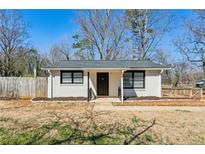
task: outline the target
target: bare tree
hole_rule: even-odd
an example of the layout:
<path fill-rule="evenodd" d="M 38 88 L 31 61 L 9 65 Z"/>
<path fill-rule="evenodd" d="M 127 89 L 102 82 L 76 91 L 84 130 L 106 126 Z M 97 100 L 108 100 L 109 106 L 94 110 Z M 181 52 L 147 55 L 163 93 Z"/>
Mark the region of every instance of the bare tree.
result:
<path fill-rule="evenodd" d="M 153 61 L 156 61 L 158 63 L 168 67 L 172 67 L 173 61 L 171 60 L 172 58 L 170 54 L 164 49 L 158 49 L 153 56 Z M 171 70 L 165 70 L 164 72 L 163 70 L 162 77 L 162 83 L 165 84 L 171 84 L 172 77 L 171 74 Z"/>
<path fill-rule="evenodd" d="M 80 49 L 82 53 L 83 52 L 89 54 L 90 59 L 96 59 L 96 58 L 108 60 L 119 58 L 120 55 L 123 50 L 126 50 L 125 41 L 126 26 L 125 23 L 124 19 L 120 13 L 116 13 L 116 11 L 110 10 L 83 10 L 79 15 L 77 22 L 80 26 L 80 30 L 77 36 L 78 36 L 78 40 L 74 45 L 75 48 Z"/>
<path fill-rule="evenodd" d="M 163 65 L 171 68 L 171 70 L 167 70 L 163 71 L 162 76 L 162 83 L 165 84 L 172 84 L 173 87 L 181 86 L 184 84 L 193 84 L 195 80 L 194 74 L 192 73 L 199 73 L 193 71 L 193 66 L 184 59 L 181 57 L 182 58 L 178 60 L 172 55 L 164 49 L 159 49 L 154 55 L 154 56 L 153 60 Z"/>
<path fill-rule="evenodd" d="M 169 31 L 170 29 L 170 25 L 173 20 L 173 16 L 169 15 L 166 11 L 158 10 L 126 10 L 127 20 L 128 26 L 131 30 L 132 34 L 131 38 L 133 42 L 132 59 L 140 59 L 142 60 L 149 57 L 156 49 L 165 33 Z"/>
<path fill-rule="evenodd" d="M 0 55 L 1 59 L 0 63 L 2 71 L 2 76 L 10 76 L 14 75 L 16 61 L 17 62 L 21 56 L 25 54 L 26 50 L 24 50 L 25 45 L 26 47 L 28 36 L 28 27 L 29 27 L 28 23 L 24 22 L 22 17 L 19 11 L 13 10 L 0 10 Z"/>
<path fill-rule="evenodd" d="M 193 19 L 186 21 L 184 26 L 185 26 L 186 31 L 184 35 L 179 40 L 178 38 L 173 41 L 175 45 L 179 52 L 183 54 L 189 62 L 194 63 L 199 67 L 200 67 L 203 69 L 204 77 L 205 79 L 205 11 L 203 10 L 196 10 L 198 11 L 193 11 L 196 16 Z"/>
<path fill-rule="evenodd" d="M 60 43 L 56 44 L 53 45 L 50 50 L 51 62 L 51 63 L 55 63 L 56 61 L 63 60 L 70 60 L 70 47 L 68 43 L 68 41 L 65 37 Z"/>

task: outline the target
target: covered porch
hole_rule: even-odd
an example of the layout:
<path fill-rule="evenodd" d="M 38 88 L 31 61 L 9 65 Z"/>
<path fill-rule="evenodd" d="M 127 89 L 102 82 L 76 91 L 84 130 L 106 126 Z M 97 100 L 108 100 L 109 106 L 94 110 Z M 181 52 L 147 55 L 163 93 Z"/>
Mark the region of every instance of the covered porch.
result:
<path fill-rule="evenodd" d="M 89 70 L 87 71 L 88 83 L 88 101 L 95 102 L 93 101 L 98 102 L 119 101 L 124 101 L 123 96 L 124 98 L 123 87 L 123 75 L 125 70 L 101 70 L 97 69 L 99 70 Z"/>

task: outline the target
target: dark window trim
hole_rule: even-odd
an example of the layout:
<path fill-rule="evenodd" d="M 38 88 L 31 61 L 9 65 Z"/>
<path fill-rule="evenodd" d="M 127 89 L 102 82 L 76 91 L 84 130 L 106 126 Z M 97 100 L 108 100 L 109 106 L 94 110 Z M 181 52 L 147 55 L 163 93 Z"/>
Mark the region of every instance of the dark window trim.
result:
<path fill-rule="evenodd" d="M 132 86 L 130 87 L 124 87 L 124 83 L 123 85 L 123 89 L 145 89 L 145 70 L 132 70 L 124 72 L 125 73 L 129 72 L 132 73 Z M 134 73 L 137 72 L 142 72 L 143 74 L 143 81 L 142 79 L 143 83 L 143 87 L 134 87 Z M 124 81 L 124 77 L 123 75 L 123 79 Z"/>
<path fill-rule="evenodd" d="M 60 73 L 60 83 L 63 84 L 83 84 L 84 82 L 84 72 L 80 70 L 61 70 Z M 74 82 L 74 75 L 73 75 L 75 72 L 82 73 L 82 82 L 76 82 L 78 83 Z M 71 80 L 73 81 L 69 82 L 63 82 L 62 77 L 63 79 L 62 74 L 65 73 L 71 73 Z"/>

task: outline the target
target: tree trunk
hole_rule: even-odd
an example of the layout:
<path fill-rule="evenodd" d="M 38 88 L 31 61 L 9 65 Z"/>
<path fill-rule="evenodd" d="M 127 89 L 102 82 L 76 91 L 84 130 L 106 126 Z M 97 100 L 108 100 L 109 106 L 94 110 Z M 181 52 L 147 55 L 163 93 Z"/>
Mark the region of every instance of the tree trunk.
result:
<path fill-rule="evenodd" d="M 203 77 L 205 80 L 205 61 L 204 60 L 202 65 L 203 67 Z"/>
<path fill-rule="evenodd" d="M 103 60 L 103 50 L 102 43 L 100 43 L 100 49 L 99 53 L 100 55 L 100 60 Z"/>
<path fill-rule="evenodd" d="M 132 34 L 132 60 L 136 59 L 135 58 L 135 39 L 134 41 L 135 37 L 134 39 L 134 34 Z"/>
<path fill-rule="evenodd" d="M 109 49 L 106 49 L 106 53 L 105 60 L 109 60 Z"/>
<path fill-rule="evenodd" d="M 145 10 L 145 16 L 144 23 L 142 23 L 143 27 L 142 40 L 142 60 L 146 59 L 145 58 L 145 49 L 146 41 L 147 37 L 146 39 L 147 35 L 147 10 Z"/>

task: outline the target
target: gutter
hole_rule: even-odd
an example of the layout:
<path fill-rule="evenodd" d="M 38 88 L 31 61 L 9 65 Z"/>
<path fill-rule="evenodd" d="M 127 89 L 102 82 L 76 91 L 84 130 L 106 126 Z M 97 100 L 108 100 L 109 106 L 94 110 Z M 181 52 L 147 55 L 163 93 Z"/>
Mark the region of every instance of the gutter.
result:
<path fill-rule="evenodd" d="M 43 70 L 169 70 L 172 68 L 142 68 L 144 67 L 138 68 L 133 68 L 135 67 L 131 68 L 79 68 L 75 67 L 77 68 L 40 68 Z"/>

